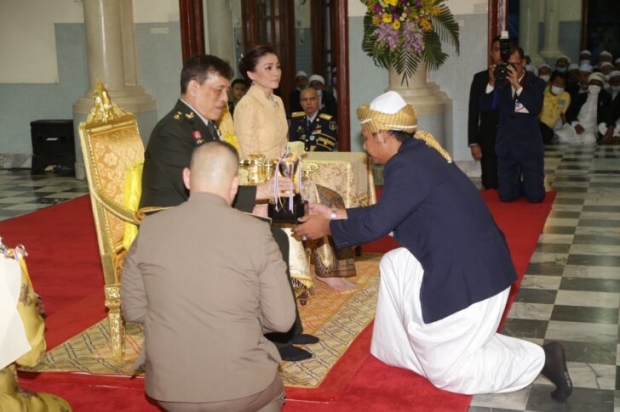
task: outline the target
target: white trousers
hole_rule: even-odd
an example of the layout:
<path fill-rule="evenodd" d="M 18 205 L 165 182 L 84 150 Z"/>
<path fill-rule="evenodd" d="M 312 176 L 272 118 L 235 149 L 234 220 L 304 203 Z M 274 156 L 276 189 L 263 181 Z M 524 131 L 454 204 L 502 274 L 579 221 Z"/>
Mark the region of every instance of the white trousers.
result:
<path fill-rule="evenodd" d="M 577 121 L 574 121 L 570 124 L 565 124 L 561 129 L 554 131 L 558 138 L 559 143 L 568 144 L 594 144 L 597 140 L 596 129 L 589 131 L 585 131 L 581 134 L 577 134 L 575 127 L 578 123 Z"/>
<path fill-rule="evenodd" d="M 544 366 L 545 357 L 543 349 L 536 344 L 496 333 L 506 302 L 510 288 L 490 298 L 480 302 L 436 322 L 425 324 L 422 319 L 421 303 L 419 298 L 424 272 L 420 263 L 406 248 L 400 248 L 387 253 L 380 262 L 381 280 L 370 353 L 387 364 L 411 370 L 427 378 L 436 387 L 452 392 L 466 394 L 501 393 L 520 390 L 533 382 Z"/>

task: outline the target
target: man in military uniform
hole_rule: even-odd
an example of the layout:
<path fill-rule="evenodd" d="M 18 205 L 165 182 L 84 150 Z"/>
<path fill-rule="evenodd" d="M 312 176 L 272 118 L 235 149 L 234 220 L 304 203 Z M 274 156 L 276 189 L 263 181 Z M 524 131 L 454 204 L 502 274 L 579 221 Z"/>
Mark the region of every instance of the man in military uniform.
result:
<path fill-rule="evenodd" d="M 294 112 L 290 122 L 289 137 L 290 141 L 303 141 L 305 146 L 305 151 L 333 151 L 337 146 L 337 123 L 330 114 L 322 113 L 319 109 L 319 100 L 317 92 L 314 88 L 310 87 L 301 91 L 300 98 L 300 103 L 304 111 Z"/>
<path fill-rule="evenodd" d="M 227 105 L 230 82 L 233 72 L 229 64 L 216 56 L 208 55 L 197 55 L 189 58 L 182 69 L 181 78 L 181 95 L 175 106 L 153 129 L 145 152 L 140 207 L 167 207 L 176 206 L 188 200 L 189 192 L 183 183 L 183 169 L 189 167 L 194 148 L 205 142 L 223 139 L 215 123 Z M 318 338 L 303 333 L 303 328 L 297 312 L 295 324 L 288 334 L 271 334 L 267 337 L 276 344 L 283 360 L 296 361 L 311 358 L 312 354 L 292 344 L 301 344 L 316 343 Z M 251 212 L 257 200 L 273 198 L 273 179 L 267 183 L 256 186 L 240 186 L 233 207 L 246 212 Z M 272 232 L 287 264 L 289 252 L 288 236 L 279 228 L 272 226 Z"/>

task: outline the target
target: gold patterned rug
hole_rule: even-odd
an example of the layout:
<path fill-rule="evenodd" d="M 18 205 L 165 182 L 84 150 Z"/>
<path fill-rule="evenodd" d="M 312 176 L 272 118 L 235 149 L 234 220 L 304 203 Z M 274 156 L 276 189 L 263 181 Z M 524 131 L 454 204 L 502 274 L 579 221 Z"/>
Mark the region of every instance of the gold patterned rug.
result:
<path fill-rule="evenodd" d="M 284 362 L 281 366 L 282 377 L 287 387 L 316 388 L 358 335 L 374 319 L 379 281 L 379 261 L 382 254 L 369 254 L 356 258 L 357 277 L 350 279 L 357 283 L 355 290 L 346 292 L 336 292 L 321 282 L 315 281 L 314 293 L 308 300 L 306 305 L 299 305 L 300 314 L 304 327 L 304 332 L 319 336 L 320 343 L 303 347 L 314 354 L 313 358 L 300 362 Z M 140 351 L 144 338 L 141 326 L 133 323 L 127 323 L 126 352 L 124 359 L 116 361 L 111 357 L 110 337 L 106 318 L 48 352 L 40 363 L 35 368 L 22 368 L 22 370 L 34 372 L 72 372 L 105 375 L 116 375 L 129 376 L 134 363 Z"/>

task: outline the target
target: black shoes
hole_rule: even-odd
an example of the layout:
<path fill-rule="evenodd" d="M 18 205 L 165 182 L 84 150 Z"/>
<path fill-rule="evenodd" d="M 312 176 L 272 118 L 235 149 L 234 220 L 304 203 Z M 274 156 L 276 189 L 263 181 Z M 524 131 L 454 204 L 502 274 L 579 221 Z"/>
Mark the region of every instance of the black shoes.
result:
<path fill-rule="evenodd" d="M 292 345 L 287 345 L 282 347 L 278 347 L 279 353 L 283 361 L 291 361 L 293 362 L 300 361 L 312 358 L 312 354 L 304 349 L 298 348 Z"/>
<path fill-rule="evenodd" d="M 291 343 L 287 345 L 278 347 L 278 350 L 283 361 L 293 361 L 291 362 L 301 361 L 312 358 L 313 354 L 303 349 L 293 346 L 293 344 L 297 345 L 301 345 L 314 344 L 319 342 L 319 338 L 312 335 L 306 334 L 295 334 L 291 340 Z"/>
<path fill-rule="evenodd" d="M 314 344 L 319 342 L 319 338 L 315 336 L 307 334 L 299 333 L 301 334 L 296 334 L 292 337 L 291 343 L 297 345 L 301 345 Z"/>
<path fill-rule="evenodd" d="M 572 393 L 572 382 L 567 368 L 564 349 L 558 342 L 552 342 L 542 346 L 545 353 L 545 364 L 542 370 L 542 374 L 550 380 L 556 385 L 556 389 L 551 394 L 552 398 L 560 402 L 564 402 Z"/>

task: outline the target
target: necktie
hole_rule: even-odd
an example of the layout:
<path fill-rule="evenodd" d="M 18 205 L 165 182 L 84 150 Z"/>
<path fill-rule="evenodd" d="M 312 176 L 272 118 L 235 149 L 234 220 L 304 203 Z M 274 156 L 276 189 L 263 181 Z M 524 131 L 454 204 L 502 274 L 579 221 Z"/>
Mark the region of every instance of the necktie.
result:
<path fill-rule="evenodd" d="M 311 128 L 312 122 L 309 117 L 308 119 L 307 117 L 307 129 L 310 130 Z"/>

